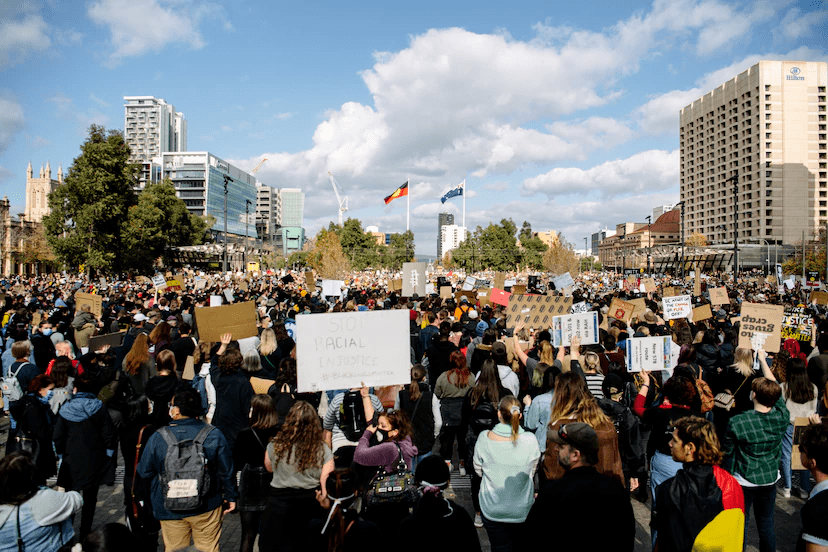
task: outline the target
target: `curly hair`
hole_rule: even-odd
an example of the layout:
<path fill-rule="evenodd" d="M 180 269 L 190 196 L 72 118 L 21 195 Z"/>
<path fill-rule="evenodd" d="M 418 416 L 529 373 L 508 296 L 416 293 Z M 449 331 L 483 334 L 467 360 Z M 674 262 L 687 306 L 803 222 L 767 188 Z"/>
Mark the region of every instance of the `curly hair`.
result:
<path fill-rule="evenodd" d="M 323 463 L 323 431 L 316 410 L 308 403 L 304 401 L 297 401 L 290 409 L 279 432 L 273 439 L 274 456 L 272 460 L 273 464 L 284 461 L 290 464 L 293 458 L 297 471 L 303 472 L 309 469 L 321 467 Z"/>
<path fill-rule="evenodd" d="M 714 426 L 710 421 L 696 416 L 688 416 L 677 420 L 672 424 L 677 433 L 678 438 L 684 443 L 693 443 L 696 449 L 695 457 L 704 464 L 715 465 L 719 465 L 722 461 L 724 456 L 720 446 L 720 442 Z"/>
<path fill-rule="evenodd" d="M 698 393 L 695 383 L 692 379 L 683 375 L 675 374 L 664 384 L 664 394 L 672 405 L 691 406 L 696 398 Z"/>

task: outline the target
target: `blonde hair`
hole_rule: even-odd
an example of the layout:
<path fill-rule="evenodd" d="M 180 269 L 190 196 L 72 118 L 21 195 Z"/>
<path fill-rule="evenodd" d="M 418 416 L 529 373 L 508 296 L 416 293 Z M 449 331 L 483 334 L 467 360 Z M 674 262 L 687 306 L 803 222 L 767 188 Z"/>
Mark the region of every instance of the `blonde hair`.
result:
<path fill-rule="evenodd" d="M 677 430 L 677 436 L 684 444 L 693 443 L 696 448 L 695 457 L 704 464 L 713 465 L 718 465 L 722 462 L 724 454 L 721 450 L 719 438 L 712 423 L 702 418 L 694 416 L 689 416 L 676 420 L 673 424 L 674 429 Z"/>
<path fill-rule="evenodd" d="M 600 368 L 600 359 L 597 353 L 593 352 L 587 352 L 584 356 L 584 360 L 585 366 L 587 371 L 592 372 L 598 372 Z"/>
<path fill-rule="evenodd" d="M 574 372 L 569 372 L 559 375 L 555 381 L 554 402 L 549 421 L 550 425 L 563 418 L 586 423 L 596 430 L 606 424 L 612 424 L 589 391 L 582 377 Z"/>
<path fill-rule="evenodd" d="M 731 366 L 736 369 L 737 372 L 746 377 L 752 375 L 753 371 L 753 354 L 752 349 L 737 347 L 734 353 L 734 362 Z"/>
<path fill-rule="evenodd" d="M 274 352 L 277 349 L 278 345 L 275 334 L 272 328 L 267 328 L 262 333 L 260 337 L 261 340 L 259 348 L 260 355 L 268 356 Z"/>
<path fill-rule="evenodd" d="M 500 400 L 499 407 L 499 412 L 503 421 L 511 426 L 511 440 L 515 444 L 519 436 L 519 433 L 521 414 L 520 402 L 512 395 L 507 395 Z"/>

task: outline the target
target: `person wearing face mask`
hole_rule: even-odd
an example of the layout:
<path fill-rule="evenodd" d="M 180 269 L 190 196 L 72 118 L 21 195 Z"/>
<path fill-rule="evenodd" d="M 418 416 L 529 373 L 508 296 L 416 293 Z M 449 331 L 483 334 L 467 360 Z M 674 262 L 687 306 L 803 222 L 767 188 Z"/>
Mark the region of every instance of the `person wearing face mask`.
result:
<path fill-rule="evenodd" d="M 15 403 L 11 411 L 18 424 L 18 432 L 16 438 L 16 449 L 32 451 L 36 469 L 36 482 L 40 485 L 45 485 L 47 479 L 56 474 L 56 460 L 51 443 L 54 424 L 54 419 L 49 402 L 53 393 L 54 383 L 48 376 L 38 375 L 29 384 L 28 393 Z"/>
<path fill-rule="evenodd" d="M 33 361 L 43 373 L 51 362 L 56 356 L 55 346 L 50 337 L 53 331 L 52 324 L 44 317 L 40 322 L 36 331 L 31 339 L 33 355 Z"/>

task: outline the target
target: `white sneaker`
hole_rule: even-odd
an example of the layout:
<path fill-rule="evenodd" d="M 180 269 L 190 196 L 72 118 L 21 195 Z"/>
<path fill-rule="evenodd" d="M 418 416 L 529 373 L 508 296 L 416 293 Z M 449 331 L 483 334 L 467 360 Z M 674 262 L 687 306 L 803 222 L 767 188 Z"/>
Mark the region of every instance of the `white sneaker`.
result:
<path fill-rule="evenodd" d="M 781 494 L 783 498 L 790 498 L 791 496 L 791 489 L 789 488 L 782 488 L 781 490 Z"/>
<path fill-rule="evenodd" d="M 459 467 L 459 474 L 461 477 L 465 477 L 467 474 L 464 464 L 460 464 Z"/>
<path fill-rule="evenodd" d="M 483 527 L 483 523 L 482 518 L 480 514 L 476 514 L 474 518 L 474 526 L 478 528 L 482 528 Z"/>

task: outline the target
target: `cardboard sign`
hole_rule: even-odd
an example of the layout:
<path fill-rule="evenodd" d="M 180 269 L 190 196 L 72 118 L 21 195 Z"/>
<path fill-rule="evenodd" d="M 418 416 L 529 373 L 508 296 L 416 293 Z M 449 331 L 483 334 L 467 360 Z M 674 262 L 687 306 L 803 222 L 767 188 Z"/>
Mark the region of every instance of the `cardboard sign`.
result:
<path fill-rule="evenodd" d="M 709 304 L 706 304 L 699 307 L 693 308 L 692 313 L 692 321 L 697 322 L 712 318 L 712 312 Z"/>
<path fill-rule="evenodd" d="M 615 319 L 625 321 L 623 322 L 628 323 L 632 318 L 636 306 L 631 303 L 617 298 L 613 298 L 608 311 L 607 316 Z"/>
<path fill-rule="evenodd" d="M 313 293 L 316 289 L 316 280 L 313 271 L 305 271 L 304 275 L 305 281 L 305 285 L 309 293 Z"/>
<path fill-rule="evenodd" d="M 38 327 L 43 317 L 42 313 L 39 311 L 37 311 L 32 314 L 31 324 L 31 328 L 34 328 Z"/>
<path fill-rule="evenodd" d="M 527 287 L 523 284 L 517 285 L 517 284 L 512 286 L 511 293 L 514 295 L 524 295 L 526 292 Z"/>
<path fill-rule="evenodd" d="M 239 285 L 239 289 L 243 292 L 248 292 L 249 290 L 249 285 L 247 281 L 248 280 L 242 280 L 240 284 Z"/>
<path fill-rule="evenodd" d="M 512 278 L 504 280 L 502 289 L 507 290 L 511 290 L 512 287 L 516 285 L 517 281 L 516 279 Z"/>
<path fill-rule="evenodd" d="M 668 286 L 663 288 L 662 297 L 672 297 L 677 295 L 681 292 L 680 291 L 677 287 Z"/>
<path fill-rule="evenodd" d="M 122 332 L 100 335 L 90 337 L 88 347 L 89 351 L 97 351 L 107 345 L 111 348 L 119 347 L 123 342 L 126 332 Z"/>
<path fill-rule="evenodd" d="M 656 292 L 657 288 L 654 278 L 641 278 L 641 286 L 643 286 L 645 292 Z"/>
<path fill-rule="evenodd" d="M 649 372 L 656 371 L 665 371 L 672 372 L 674 363 L 673 357 L 674 345 L 671 337 L 667 336 L 659 337 L 642 337 L 638 338 L 632 337 L 627 340 L 626 353 L 626 359 L 627 371 L 631 373 L 645 371 Z"/>
<path fill-rule="evenodd" d="M 571 287 L 575 285 L 575 283 L 570 273 L 567 272 L 563 274 L 556 277 L 551 280 L 554 285 L 556 290 L 562 290 L 567 287 Z"/>
<path fill-rule="evenodd" d="M 696 270 L 694 274 L 694 280 L 693 297 L 697 297 L 701 295 L 701 276 L 700 271 Z"/>
<path fill-rule="evenodd" d="M 566 346 L 570 345 L 572 337 L 579 336 L 581 340 L 581 345 L 586 345 L 598 343 L 598 313 L 593 311 L 587 313 L 558 316 L 553 317 L 553 319 L 551 331 L 555 347 Z"/>
<path fill-rule="evenodd" d="M 425 287 L 426 289 L 426 294 L 429 295 L 435 294 L 435 285 L 432 283 L 427 283 Z"/>
<path fill-rule="evenodd" d="M 509 305 L 510 294 L 501 289 L 495 288 L 491 288 L 489 295 L 489 299 L 492 303 L 500 305 L 505 307 Z"/>
<path fill-rule="evenodd" d="M 782 324 L 781 339 L 793 339 L 803 342 L 810 342 L 813 325 L 813 320 L 811 316 L 805 313 L 805 307 L 792 307 L 794 308 L 785 309 Z"/>
<path fill-rule="evenodd" d="M 828 305 L 828 292 L 816 291 L 811 293 L 810 297 L 810 301 L 817 304 L 822 305 Z"/>
<path fill-rule="evenodd" d="M 409 314 L 407 310 L 390 310 L 353 313 L 337 313 L 302 315 L 296 317 L 297 333 L 303 337 L 297 341 L 297 360 L 298 392 L 311 392 L 359 387 L 365 385 L 376 387 L 408 383 L 410 379 Z"/>
<path fill-rule="evenodd" d="M 522 317 L 526 322 L 526 326 L 538 329 L 550 328 L 554 316 L 567 315 L 572 304 L 572 297 L 531 295 L 512 295 L 509 299 L 508 307 L 506 311 L 507 317 L 507 326 L 514 327 L 518 317 Z"/>
<path fill-rule="evenodd" d="M 403 263 L 402 276 L 402 295 L 405 297 L 411 297 L 415 293 L 423 297 L 426 293 L 426 273 L 427 263 L 423 262 L 417 263 Z"/>
<path fill-rule="evenodd" d="M 633 320 L 636 318 L 641 319 L 646 311 L 647 310 L 646 301 L 644 298 L 639 298 L 628 301 L 635 306 L 632 315 Z"/>
<path fill-rule="evenodd" d="M 489 298 L 491 290 L 492 289 L 485 287 L 478 289 L 477 294 L 477 300 L 481 307 L 492 304 Z"/>
<path fill-rule="evenodd" d="M 800 454 L 800 449 L 799 445 L 801 441 L 802 434 L 810 424 L 809 419 L 808 418 L 796 417 L 794 421 L 794 425 L 793 444 L 791 456 L 791 468 L 794 470 L 802 470 L 806 469 L 802 464 Z"/>
<path fill-rule="evenodd" d="M 223 334 L 230 333 L 235 340 L 251 337 L 258 335 L 256 311 L 255 303 L 250 301 L 215 307 L 201 307 L 195 309 L 195 313 L 200 342 L 219 342 Z"/>
<path fill-rule="evenodd" d="M 662 301 L 663 317 L 665 321 L 682 318 L 690 317 L 692 314 L 692 299 L 690 295 L 678 295 L 680 296 L 664 297 Z"/>
<path fill-rule="evenodd" d="M 403 288 L 403 286 L 402 279 L 394 279 L 392 280 L 391 280 L 388 287 L 390 293 L 391 292 L 401 292 Z"/>
<path fill-rule="evenodd" d="M 181 281 L 174 279 L 170 279 L 165 282 L 166 286 L 166 289 L 169 289 L 173 291 L 181 291 L 183 287 Z"/>
<path fill-rule="evenodd" d="M 100 319 L 102 312 L 102 297 L 98 295 L 81 292 L 75 292 L 75 301 L 76 311 L 80 312 L 82 305 L 90 305 L 92 314 L 93 314 Z"/>
<path fill-rule="evenodd" d="M 501 290 L 505 289 L 506 273 L 504 272 L 496 272 L 494 277 L 493 284 L 493 288 L 501 289 Z"/>
<path fill-rule="evenodd" d="M 725 305 L 729 305 L 730 301 L 728 296 L 726 287 L 722 286 L 722 287 L 713 288 L 709 288 L 709 292 L 711 303 L 716 306 Z"/>
<path fill-rule="evenodd" d="M 152 277 L 152 282 L 156 288 L 156 289 L 161 290 L 166 288 L 166 277 L 161 274 L 157 274 Z"/>
<path fill-rule="evenodd" d="M 200 279 L 195 282 L 195 289 L 198 290 L 202 290 L 206 288 L 207 284 L 207 280 L 203 279 Z"/>
<path fill-rule="evenodd" d="M 754 345 L 760 342 L 765 351 L 774 353 L 779 352 L 782 322 L 784 315 L 784 307 L 780 305 L 761 304 L 744 302 L 741 307 L 741 320 L 738 347 L 756 349 Z"/>
<path fill-rule="evenodd" d="M 449 299 L 453 297 L 453 291 L 451 286 L 442 286 L 439 288 L 440 292 L 440 297 L 445 300 L 445 299 Z M 400 283 L 401 285 L 401 280 Z"/>
<path fill-rule="evenodd" d="M 323 296 L 341 297 L 341 289 L 345 284 L 343 280 L 322 280 L 322 292 Z"/>

